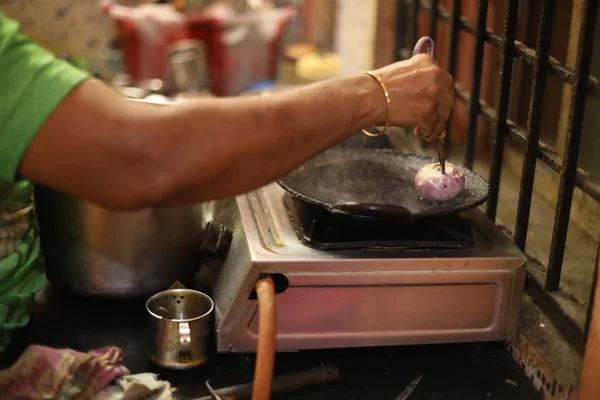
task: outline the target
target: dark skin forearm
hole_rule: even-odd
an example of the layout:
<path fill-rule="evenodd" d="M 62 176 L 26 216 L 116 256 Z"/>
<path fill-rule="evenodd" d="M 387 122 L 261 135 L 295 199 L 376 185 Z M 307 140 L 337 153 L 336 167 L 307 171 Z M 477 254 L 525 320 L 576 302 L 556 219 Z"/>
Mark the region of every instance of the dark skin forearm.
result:
<path fill-rule="evenodd" d="M 385 105 L 376 85 L 369 77 L 361 76 L 324 82 L 286 93 L 253 98 L 211 99 L 191 101 L 180 105 L 158 106 L 128 101 L 100 82 L 89 80 L 83 83 L 64 100 L 45 123 L 24 156 L 19 172 L 23 177 L 112 209 L 131 210 L 154 206 L 176 206 L 235 195 L 264 185 L 292 170 L 308 159 L 364 127 L 384 121 Z"/>
<path fill-rule="evenodd" d="M 156 125 L 177 123 L 171 133 L 174 143 L 186 141 L 189 135 L 189 125 L 210 127 L 203 139 L 204 143 L 196 147 L 185 146 L 179 154 L 172 153 L 164 161 L 163 170 L 176 170 L 180 168 L 199 171 L 199 174 L 177 173 L 171 181 L 174 185 L 171 191 L 175 195 L 165 200 L 165 205 L 177 205 L 194 201 L 225 197 L 247 191 L 265 185 L 302 164 L 303 162 L 362 128 L 376 122 L 384 109 L 378 107 L 376 96 L 371 95 L 374 83 L 364 76 L 321 83 L 284 94 L 276 94 L 250 99 L 232 99 L 221 101 L 207 100 L 181 107 L 172 107 L 165 112 L 165 116 L 157 116 Z M 198 116 L 200 109 L 203 116 L 219 116 L 204 126 Z M 203 175 L 202 170 L 211 172 Z"/>

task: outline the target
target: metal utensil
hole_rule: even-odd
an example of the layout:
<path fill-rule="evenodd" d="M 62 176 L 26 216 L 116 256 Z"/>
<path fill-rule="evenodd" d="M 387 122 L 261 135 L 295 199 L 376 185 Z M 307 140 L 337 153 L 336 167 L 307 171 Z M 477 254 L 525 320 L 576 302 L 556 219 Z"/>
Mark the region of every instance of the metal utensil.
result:
<path fill-rule="evenodd" d="M 291 392 L 300 389 L 320 384 L 333 382 L 339 379 L 339 370 L 335 367 L 326 367 L 317 367 L 307 370 L 294 372 L 292 373 L 279 375 L 274 377 L 272 395 Z M 220 398 L 225 399 L 233 399 L 238 400 L 251 398 L 253 383 L 249 383 L 217 389 L 213 389 L 207 380 L 206 385 L 210 395 L 195 399 L 193 400 L 216 400 Z"/>
<path fill-rule="evenodd" d="M 434 41 L 430 37 L 424 36 L 417 42 L 413 50 L 413 56 L 420 53 L 423 45 L 428 45 L 427 52 L 428 56 L 434 57 L 434 47 L 435 49 Z M 438 154 L 439 162 L 442 174 L 445 174 L 445 154 L 444 150 L 445 146 L 444 139 L 437 139 L 438 149 Z"/>
<path fill-rule="evenodd" d="M 410 396 L 417 386 L 422 378 L 422 374 L 421 374 L 410 383 L 400 394 L 397 398 L 396 400 L 406 400 Z"/>
<path fill-rule="evenodd" d="M 200 41 L 192 40 L 183 40 L 176 43 L 169 48 L 169 60 L 170 70 L 175 88 L 178 92 L 197 92 L 205 86 L 207 80 L 206 75 L 206 63 L 204 50 L 204 46 Z"/>
<path fill-rule="evenodd" d="M 210 328 L 209 323 L 214 307 L 214 303 L 210 297 L 201 292 L 184 288 L 181 283 L 176 282 L 171 288 L 156 294 L 147 301 L 146 306 L 150 319 L 149 341 L 146 353 L 152 362 L 163 367 L 173 369 L 186 369 L 202 365 L 207 362 L 206 348 L 208 335 Z"/>
<path fill-rule="evenodd" d="M 444 150 L 445 146 L 444 141 L 443 139 L 439 139 L 437 140 L 438 150 L 438 156 L 440 165 L 441 173 L 445 175 L 445 154 Z"/>

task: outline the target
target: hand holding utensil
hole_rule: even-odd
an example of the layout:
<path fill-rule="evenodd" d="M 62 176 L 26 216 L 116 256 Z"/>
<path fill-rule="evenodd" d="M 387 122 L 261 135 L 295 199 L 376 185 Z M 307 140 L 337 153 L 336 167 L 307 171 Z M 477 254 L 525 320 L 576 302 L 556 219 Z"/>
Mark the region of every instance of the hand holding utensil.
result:
<path fill-rule="evenodd" d="M 425 36 L 420 39 L 416 44 L 413 50 L 413 56 L 420 53 L 423 45 L 428 45 L 427 52 L 428 55 L 433 58 L 434 56 L 434 50 L 435 46 L 433 40 L 429 37 Z M 438 156 L 442 175 L 446 173 L 445 167 L 444 140 L 443 138 L 437 138 L 438 152 Z M 418 130 L 422 128 L 418 127 L 415 129 Z M 439 113 L 438 118 L 439 120 Z"/>
<path fill-rule="evenodd" d="M 386 133 L 390 126 L 409 127 L 420 127 L 414 131 L 416 135 L 428 141 L 434 138 L 443 138 L 446 122 L 450 115 L 454 102 L 455 95 L 452 76 L 445 70 L 439 67 L 433 58 L 424 54 L 417 54 L 413 57 L 373 71 L 366 71 L 362 72 L 372 83 L 364 88 L 369 89 L 367 103 L 377 112 L 371 123 L 382 128 L 377 131 L 362 129 L 363 133 L 369 136 L 378 136 Z M 416 47 L 432 42 L 430 38 L 425 38 Z"/>

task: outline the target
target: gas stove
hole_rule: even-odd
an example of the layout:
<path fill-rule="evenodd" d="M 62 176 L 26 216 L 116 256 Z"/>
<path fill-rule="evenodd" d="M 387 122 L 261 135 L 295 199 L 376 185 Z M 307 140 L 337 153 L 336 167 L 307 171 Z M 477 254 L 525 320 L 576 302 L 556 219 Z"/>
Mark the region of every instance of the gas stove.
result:
<path fill-rule="evenodd" d="M 204 266 L 199 285 L 205 285 L 214 298 L 217 347 L 219 352 L 255 352 L 257 343 L 257 302 L 252 288 L 260 277 L 270 274 L 276 285 L 278 328 L 277 349 L 282 352 L 308 349 L 510 340 L 515 335 L 526 271 L 526 258 L 478 208 L 455 216 L 417 222 L 409 229 L 377 229 L 360 226 L 295 198 L 273 183 L 256 191 L 230 199 L 205 204 L 204 216 L 209 221 L 202 247 Z"/>

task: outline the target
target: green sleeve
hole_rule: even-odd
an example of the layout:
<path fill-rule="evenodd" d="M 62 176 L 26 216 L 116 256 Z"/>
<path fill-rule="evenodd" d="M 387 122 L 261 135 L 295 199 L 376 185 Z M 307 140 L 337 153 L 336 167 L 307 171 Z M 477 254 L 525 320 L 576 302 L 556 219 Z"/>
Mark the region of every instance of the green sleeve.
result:
<path fill-rule="evenodd" d="M 23 155 L 40 128 L 52 112 L 71 90 L 88 77 L 87 73 L 74 67 L 41 48 L 21 32 L 17 22 L 0 13 L 0 182 L 15 182 L 19 164 Z"/>

